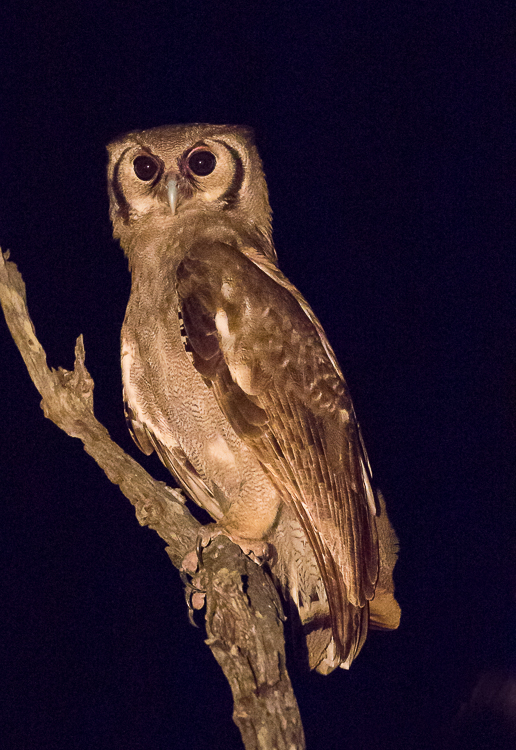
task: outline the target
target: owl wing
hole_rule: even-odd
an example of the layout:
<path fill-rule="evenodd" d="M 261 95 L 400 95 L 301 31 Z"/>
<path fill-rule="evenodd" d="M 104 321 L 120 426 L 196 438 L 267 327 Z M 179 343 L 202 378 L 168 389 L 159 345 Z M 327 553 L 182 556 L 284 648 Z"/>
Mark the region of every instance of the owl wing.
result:
<path fill-rule="evenodd" d="M 178 443 L 175 447 L 163 445 L 146 425 L 139 421 L 130 405 L 124 388 L 123 396 L 124 404 L 124 412 L 127 426 L 132 437 L 137 446 L 146 455 L 150 455 L 155 450 L 160 459 L 186 492 L 190 498 L 211 514 L 214 519 L 218 520 L 222 519 L 222 512 L 212 492 L 195 469 Z"/>
<path fill-rule="evenodd" d="M 250 446 L 285 502 L 292 504 L 316 556 L 329 601 L 332 626 L 339 656 L 344 659 L 359 648 L 356 632 L 367 628 L 367 602 L 373 597 L 378 573 L 378 546 L 374 517 L 376 510 L 368 475 L 368 466 L 350 396 L 322 327 L 298 291 L 275 269 L 262 270 L 251 257 L 224 243 L 200 242 L 192 247 L 177 268 L 177 291 L 186 334 L 194 364 L 216 396 L 220 407 L 237 433 Z"/>

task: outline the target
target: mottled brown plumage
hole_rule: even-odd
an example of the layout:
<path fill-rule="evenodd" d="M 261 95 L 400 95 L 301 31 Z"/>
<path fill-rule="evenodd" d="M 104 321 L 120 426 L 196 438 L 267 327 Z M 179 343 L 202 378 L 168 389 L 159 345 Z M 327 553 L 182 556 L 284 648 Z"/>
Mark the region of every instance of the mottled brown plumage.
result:
<path fill-rule="evenodd" d="M 392 571 L 396 556 L 396 538 L 387 519 L 382 498 L 372 488 L 370 470 L 348 389 L 323 329 L 303 297 L 278 269 L 272 240 L 268 196 L 261 163 L 248 130 L 226 126 L 194 125 L 166 127 L 132 133 L 110 144 L 109 187 L 114 232 L 127 254 L 132 275 L 132 290 L 122 332 L 122 366 L 127 415 L 134 438 L 144 453 L 155 451 L 193 500 L 206 509 L 222 531 L 247 550 L 266 541 L 269 545 L 271 570 L 287 601 L 295 605 L 304 628 L 311 667 L 326 673 L 339 665 L 347 667 L 359 651 L 370 623 L 389 630 L 398 626 L 400 610 L 393 596 Z"/>

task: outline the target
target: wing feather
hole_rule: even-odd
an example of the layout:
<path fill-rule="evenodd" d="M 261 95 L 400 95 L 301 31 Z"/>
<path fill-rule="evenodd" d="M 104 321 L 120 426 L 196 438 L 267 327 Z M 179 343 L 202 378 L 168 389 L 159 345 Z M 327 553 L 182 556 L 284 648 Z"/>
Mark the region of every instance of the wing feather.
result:
<path fill-rule="evenodd" d="M 363 449 L 349 393 L 323 329 L 306 302 L 278 270 L 260 268 L 252 258 L 223 243 L 196 243 L 177 268 L 177 290 L 186 333 L 196 366 L 214 392 L 220 407 L 238 434 L 250 445 L 286 503 L 292 504 L 313 549 L 327 593 L 339 658 L 352 658 L 363 641 L 367 627 L 367 602 L 373 598 L 379 567 L 374 504 L 366 467 L 369 463 Z"/>
<path fill-rule="evenodd" d="M 178 444 L 174 446 L 166 445 L 155 436 L 151 430 L 137 419 L 128 403 L 124 391 L 124 408 L 127 425 L 133 440 L 143 453 L 150 455 L 155 450 L 160 459 L 186 492 L 190 498 L 207 511 L 217 520 L 221 519 L 223 514 L 212 492 L 194 467 Z"/>

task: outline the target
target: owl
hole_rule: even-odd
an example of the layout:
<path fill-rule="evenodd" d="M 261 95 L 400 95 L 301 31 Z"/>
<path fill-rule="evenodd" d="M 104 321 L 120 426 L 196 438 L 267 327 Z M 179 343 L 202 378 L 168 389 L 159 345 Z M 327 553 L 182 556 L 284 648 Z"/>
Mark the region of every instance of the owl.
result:
<path fill-rule="evenodd" d="M 348 668 L 363 644 L 369 627 L 395 629 L 401 614 L 393 592 L 392 574 L 398 544 L 386 514 L 383 498 L 373 489 L 370 467 L 346 383 L 323 328 L 301 293 L 279 270 L 271 232 L 271 211 L 261 162 L 250 129 L 234 126 L 194 124 L 156 128 L 126 134 L 109 144 L 108 186 L 113 230 L 127 256 L 133 282 L 121 336 L 121 358 L 126 415 L 135 442 L 146 455 L 155 451 L 190 498 L 213 517 L 207 538 L 222 532 L 252 556 L 267 550 L 267 564 L 293 621 L 302 630 L 310 667 L 327 674 L 338 666 Z"/>

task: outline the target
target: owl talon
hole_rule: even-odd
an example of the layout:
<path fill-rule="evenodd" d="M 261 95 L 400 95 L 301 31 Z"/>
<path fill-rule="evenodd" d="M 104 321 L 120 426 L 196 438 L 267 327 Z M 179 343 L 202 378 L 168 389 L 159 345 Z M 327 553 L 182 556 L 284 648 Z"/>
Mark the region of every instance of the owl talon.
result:
<path fill-rule="evenodd" d="M 196 553 L 198 566 L 202 567 L 203 563 L 202 558 L 203 549 L 209 545 L 213 540 L 223 532 L 216 524 L 209 524 L 200 528 L 196 542 Z"/>
<path fill-rule="evenodd" d="M 181 571 L 191 576 L 197 572 L 199 568 L 199 564 L 201 561 L 199 555 L 198 550 L 191 550 L 183 559 L 181 565 Z"/>
<path fill-rule="evenodd" d="M 232 534 L 217 524 L 209 524 L 202 527 L 198 535 L 196 547 L 198 565 L 202 566 L 202 551 L 206 547 L 218 536 L 223 535 L 227 537 L 240 548 L 244 555 L 248 557 L 255 563 L 261 566 L 266 562 L 269 557 L 269 545 L 265 542 L 258 540 L 252 540 L 244 539 Z"/>
<path fill-rule="evenodd" d="M 194 611 L 202 609 L 205 603 L 206 593 L 196 587 L 194 582 L 187 581 L 183 580 L 185 587 L 185 597 L 188 609 L 188 617 L 190 624 L 195 627 L 199 627 L 194 618 Z"/>
<path fill-rule="evenodd" d="M 194 627 L 198 627 L 194 617 L 194 611 L 202 609 L 205 603 L 206 594 L 200 583 L 200 575 L 198 574 L 199 564 L 199 559 L 195 550 L 188 553 L 183 560 L 180 569 L 180 576 L 184 586 L 184 592 L 188 610 L 188 617 L 189 621 Z"/>
<path fill-rule="evenodd" d="M 232 540 L 239 546 L 243 553 L 259 566 L 261 566 L 269 559 L 269 546 L 266 542 L 254 541 L 250 543 L 245 540 L 236 541 Z"/>

